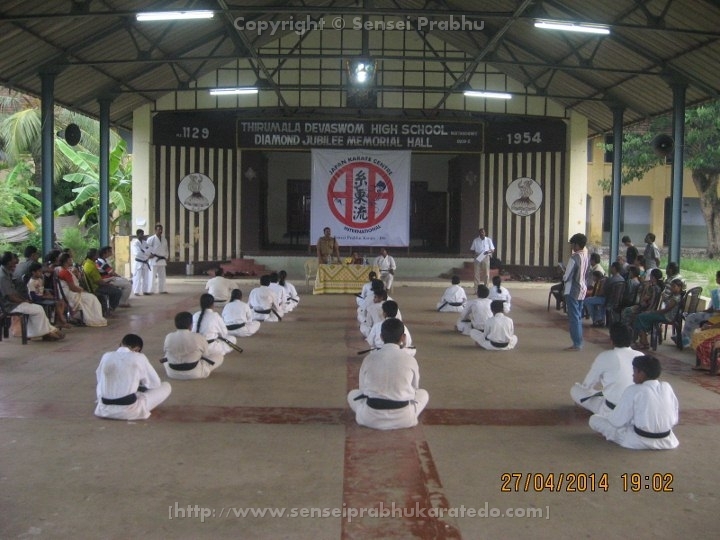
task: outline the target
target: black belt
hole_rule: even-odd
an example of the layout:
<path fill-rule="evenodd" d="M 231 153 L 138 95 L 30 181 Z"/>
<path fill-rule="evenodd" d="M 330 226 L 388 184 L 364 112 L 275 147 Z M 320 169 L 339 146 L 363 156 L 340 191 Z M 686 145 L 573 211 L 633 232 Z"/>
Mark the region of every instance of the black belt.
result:
<path fill-rule="evenodd" d="M 146 264 L 149 268 L 149 261 L 147 260 L 142 260 L 135 258 L 135 261 L 142 264 Z"/>
<path fill-rule="evenodd" d="M 449 306 L 450 305 L 454 307 L 459 307 L 464 305 L 464 303 L 462 302 L 449 302 Z"/>
<path fill-rule="evenodd" d="M 176 364 L 168 363 L 168 366 L 174 370 L 179 371 L 189 371 L 193 369 L 198 365 L 199 361 L 194 361 L 196 362 L 186 363 Z"/>
<path fill-rule="evenodd" d="M 497 342 L 490 340 L 488 340 L 494 347 L 499 348 L 505 348 L 510 344 L 506 342 L 506 343 Z"/>
<path fill-rule="evenodd" d="M 240 324 L 236 324 L 226 325 L 226 326 L 228 330 L 233 330 L 241 328 L 245 326 L 247 324 L 245 323 L 238 323 Z"/>
<path fill-rule="evenodd" d="M 260 310 L 256 308 L 254 308 L 254 311 L 259 314 L 270 314 L 274 311 L 272 309 Z"/>
<path fill-rule="evenodd" d="M 671 434 L 671 430 L 665 432 L 657 433 L 653 433 L 647 432 L 635 426 L 633 426 L 636 434 L 644 438 L 659 439 L 665 438 Z"/>
<path fill-rule="evenodd" d="M 409 405 L 410 401 L 398 401 L 380 398 L 372 398 L 362 394 L 354 399 L 356 401 L 365 398 L 366 400 L 366 404 L 371 408 L 378 410 L 389 410 L 400 409 L 405 407 Z"/>
<path fill-rule="evenodd" d="M 616 407 L 616 405 L 608 400 L 606 398 L 605 401 L 606 406 L 612 410 L 614 410 Z"/>
<path fill-rule="evenodd" d="M 132 405 L 137 401 L 137 397 L 135 393 L 133 393 L 119 398 L 111 399 L 102 397 L 101 400 L 104 405 Z"/>

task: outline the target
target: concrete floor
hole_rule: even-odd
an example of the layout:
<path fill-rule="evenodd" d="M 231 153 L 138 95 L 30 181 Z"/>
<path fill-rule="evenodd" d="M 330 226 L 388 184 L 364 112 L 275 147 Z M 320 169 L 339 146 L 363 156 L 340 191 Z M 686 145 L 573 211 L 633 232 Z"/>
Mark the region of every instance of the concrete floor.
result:
<path fill-rule="evenodd" d="M 281 323 L 266 323 L 254 337 L 241 340 L 244 354 L 231 353 L 219 370 L 206 381 L 172 381 L 173 395 L 145 422 L 104 421 L 93 416 L 96 366 L 103 351 L 115 349 L 124 333 L 135 332 L 145 338 L 145 352 L 165 380 L 159 362 L 163 341 L 176 311 L 196 309 L 204 278 L 171 278 L 168 295 L 132 298 L 134 306 L 111 318 L 108 328 L 73 328 L 63 343 L 32 342 L 23 347 L 18 337 L 0 342 L 0 538 L 241 538 L 245 539 L 536 538 L 717 538 L 720 534 L 720 475 L 715 458 L 720 432 L 720 378 L 692 371 L 693 353 L 662 344 L 657 351 L 665 369 L 662 377 L 673 385 L 682 407 L 678 450 L 659 452 L 629 451 L 607 442 L 587 427 L 588 414 L 571 404 L 569 387 L 583 378 L 595 355 L 609 346 L 606 330 L 585 326 L 586 348 L 581 354 L 562 351 L 570 343 L 564 314 L 546 310 L 548 284 L 506 282 L 513 296 L 512 316 L 520 342 L 516 350 L 500 353 L 483 351 L 452 329 L 457 315 L 433 311 L 446 282 L 398 283 L 393 294 L 417 344 L 422 386 L 430 392 L 430 403 L 417 428 L 382 433 L 356 426 L 345 403 L 346 391 L 356 386 L 364 343 L 356 327 L 354 298 L 349 295 L 313 296 L 305 291 L 299 307 Z M 543 484 L 550 474 L 578 475 L 579 481 L 556 492 Z M 637 494 L 623 488 L 622 474 L 640 473 L 642 486 Z M 673 492 L 656 493 L 644 487 L 654 476 L 669 485 Z M 246 509 L 285 511 L 284 517 L 239 515 Z M 519 475 L 519 490 L 502 491 L 505 473 Z M 255 281 L 242 284 L 246 296 Z M 526 517 L 495 516 L 512 512 Z"/>

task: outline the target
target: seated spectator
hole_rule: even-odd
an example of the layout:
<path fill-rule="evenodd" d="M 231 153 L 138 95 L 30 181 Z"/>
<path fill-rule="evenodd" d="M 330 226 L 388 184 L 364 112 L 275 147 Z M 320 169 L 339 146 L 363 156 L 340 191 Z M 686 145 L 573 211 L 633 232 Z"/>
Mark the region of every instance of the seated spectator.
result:
<path fill-rule="evenodd" d="M 123 290 L 114 286 L 108 281 L 103 279 L 100 271 L 97 266 L 96 261 L 98 250 L 91 247 L 87 253 L 86 258 L 83 262 L 83 267 L 90 293 L 108 296 L 109 307 L 112 311 L 121 304 L 123 294 Z"/>
<path fill-rule="evenodd" d="M 633 326 L 635 319 L 639 314 L 654 310 L 658 305 L 663 285 L 662 276 L 662 271 L 656 268 L 651 270 L 649 280 L 641 282 L 638 292 L 638 303 L 623 310 L 621 314 L 621 322 L 629 326 Z"/>
<path fill-rule="evenodd" d="M 442 312 L 462 312 L 465 306 L 467 299 L 466 293 L 460 285 L 460 277 L 454 274 L 451 279 L 451 286 L 446 289 L 437 305 L 437 311 Z"/>
<path fill-rule="evenodd" d="M 709 321 L 712 323 L 720 323 L 720 286 L 711 291 L 711 302 L 707 309 L 701 312 L 689 313 L 685 318 L 682 333 L 682 342 L 685 347 L 689 346 L 693 333 L 705 323 Z M 716 271 L 716 284 L 720 285 L 720 271 Z"/>
<path fill-rule="evenodd" d="M 609 415 L 594 414 L 589 421 L 589 426 L 609 440 L 629 449 L 675 449 L 679 443 L 671 429 L 678 423 L 678 413 L 679 407 L 677 398 L 669 384 L 657 380 L 661 372 L 660 362 L 655 357 L 644 355 L 633 358 L 633 384 L 626 388 L 616 406 Z"/>
<path fill-rule="evenodd" d="M 95 261 L 98 270 L 104 282 L 121 290 L 121 296 L 119 306 L 125 308 L 130 307 L 129 298 L 132 291 L 132 284 L 130 281 L 116 273 L 110 263 L 113 256 L 113 249 L 109 246 L 103 246 L 99 252 L 99 256 Z"/>
<path fill-rule="evenodd" d="M 103 327 L 107 326 L 107 321 L 103 316 L 102 307 L 97 297 L 93 294 L 81 288 L 73 267 L 73 260 L 71 254 L 67 253 L 62 253 L 58 259 L 59 270 L 57 272 L 57 276 L 64 295 L 71 309 L 75 311 L 82 311 L 82 320 L 85 325 L 92 327 Z"/>
<path fill-rule="evenodd" d="M 44 341 L 58 341 L 64 339 L 65 335 L 57 328 L 50 324 L 44 309 L 40 305 L 29 302 L 29 298 L 25 291 L 19 291 L 13 279 L 13 272 L 19 259 L 10 251 L 4 252 L 0 260 L 0 303 L 5 313 L 13 312 L 27 314 L 29 318 L 27 324 L 27 334 L 28 338 L 42 337 Z"/>
<path fill-rule="evenodd" d="M 405 340 L 403 323 L 399 319 L 391 318 L 383 322 L 381 336 L 384 343 L 382 349 L 371 352 L 362 362 L 359 375 L 359 388 L 350 391 L 347 398 L 348 403 L 355 414 L 357 423 L 363 426 L 383 430 L 406 428 L 417 425 L 419 416 L 429 401 L 428 391 L 419 388 L 419 369 L 416 359 L 400 350 Z"/>
<path fill-rule="evenodd" d="M 123 338 L 119 348 L 115 351 L 104 354 L 96 371 L 97 383 L 96 391 L 97 403 L 94 414 L 99 417 L 126 420 L 139 420 L 146 419 L 151 415 L 151 411 L 167 399 L 172 391 L 169 383 L 162 382 L 144 354 L 142 354 L 143 340 L 135 334 L 127 334 Z"/>
<path fill-rule="evenodd" d="M 161 361 L 169 378 L 183 380 L 207 378 L 210 373 L 222 365 L 224 358 L 223 354 L 211 353 L 208 342 L 203 335 L 192 332 L 193 318 L 191 312 L 179 312 L 174 319 L 176 330 L 166 336 L 163 349 L 165 356 Z"/>
<path fill-rule="evenodd" d="M 680 307 L 681 294 L 683 283 L 680 279 L 674 279 L 671 283 L 671 296 L 660 306 L 654 310 L 640 313 L 635 320 L 633 327 L 638 333 L 639 341 L 635 348 L 645 350 L 649 348 L 648 338 L 647 334 L 655 323 L 672 323 Z"/>
<path fill-rule="evenodd" d="M 50 301 L 54 304 L 55 314 L 55 326 L 58 328 L 68 328 L 72 326 L 65 320 L 65 302 L 60 299 L 56 300 L 53 292 L 49 290 L 45 289 L 45 282 L 42 264 L 38 262 L 32 262 L 28 269 L 30 277 L 27 283 L 28 294 L 30 301 L 36 304 L 44 305 L 45 302 Z"/>
<path fill-rule="evenodd" d="M 517 344 L 518 339 L 514 332 L 514 328 L 513 321 L 504 314 L 503 300 L 493 300 L 490 305 L 493 316 L 485 320 L 483 331 L 472 329 L 469 336 L 475 341 L 477 345 L 487 350 L 496 350 L 501 351 L 513 349 Z"/>

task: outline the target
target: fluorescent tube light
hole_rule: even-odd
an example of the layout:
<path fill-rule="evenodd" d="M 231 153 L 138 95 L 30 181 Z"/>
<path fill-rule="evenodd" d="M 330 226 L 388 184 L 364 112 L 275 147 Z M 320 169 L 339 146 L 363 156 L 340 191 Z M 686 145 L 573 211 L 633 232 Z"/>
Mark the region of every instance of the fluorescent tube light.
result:
<path fill-rule="evenodd" d="M 606 35 L 610 34 L 610 29 L 607 25 L 568 22 L 560 21 L 539 20 L 534 22 L 534 26 L 538 28 L 583 33 Z"/>
<path fill-rule="evenodd" d="M 467 97 L 489 98 L 496 99 L 511 99 L 512 95 L 508 93 L 496 92 L 481 91 L 471 90 L 466 90 L 463 94 Z"/>
<path fill-rule="evenodd" d="M 240 95 L 257 94 L 259 90 L 254 87 L 238 87 L 236 88 L 220 88 L 212 89 L 209 91 L 211 95 Z"/>
<path fill-rule="evenodd" d="M 166 11 L 164 12 L 148 12 L 138 13 L 136 16 L 137 21 L 163 21 L 180 20 L 203 19 L 209 19 L 214 17 L 214 11 Z"/>

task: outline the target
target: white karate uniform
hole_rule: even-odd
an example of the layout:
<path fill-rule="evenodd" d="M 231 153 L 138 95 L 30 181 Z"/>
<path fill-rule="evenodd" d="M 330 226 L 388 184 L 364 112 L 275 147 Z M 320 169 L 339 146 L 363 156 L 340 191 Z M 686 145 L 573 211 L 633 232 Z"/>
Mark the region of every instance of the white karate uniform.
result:
<path fill-rule="evenodd" d="M 460 285 L 452 285 L 446 289 L 437 305 L 436 309 L 441 312 L 462 312 L 466 306 L 467 298 L 465 291 Z M 453 304 L 461 304 L 459 305 L 451 305 Z"/>
<path fill-rule="evenodd" d="M 243 337 L 250 337 L 260 329 L 261 322 L 253 320 L 253 312 L 248 304 L 240 300 L 233 300 L 224 306 L 222 313 L 223 320 L 226 326 L 245 323 L 243 327 L 232 330 L 228 329 L 228 334 L 232 336 Z"/>
<path fill-rule="evenodd" d="M 374 324 L 366 338 L 367 343 L 373 348 L 380 349 L 384 344 L 381 335 L 381 328 L 385 319 Z M 401 350 L 412 356 L 416 356 L 416 350 L 413 346 L 412 338 L 406 324 L 404 333 L 405 337 L 405 346 Z"/>
<path fill-rule="evenodd" d="M 230 298 L 233 290 L 239 288 L 238 284 L 234 281 L 221 276 L 215 276 L 207 281 L 205 288 L 214 298 L 216 303 L 221 302 L 227 302 Z"/>
<path fill-rule="evenodd" d="M 647 380 L 641 384 L 633 384 L 625 389 L 619 402 L 614 410 L 607 416 L 595 414 L 590 417 L 589 426 L 603 435 L 607 439 L 629 449 L 674 449 L 680 444 L 672 430 L 678 422 L 678 400 L 669 383 L 656 380 Z M 662 433 L 670 431 L 668 435 L 662 438 L 648 438 L 635 433 L 635 427 L 649 433 Z"/>
<path fill-rule="evenodd" d="M 467 303 L 456 324 L 456 328 L 465 335 L 470 335 L 470 331 L 473 329 L 482 331 L 486 320 L 492 317 L 492 312 L 490 308 L 491 301 L 487 298 L 478 298 Z M 464 321 L 469 320 L 469 322 Z"/>
<path fill-rule="evenodd" d="M 375 264 L 379 269 L 379 277 L 385 285 L 386 290 L 391 290 L 394 279 L 394 275 L 390 271 L 396 271 L 396 264 L 394 258 L 389 255 L 384 256 L 380 255 L 375 260 Z"/>
<path fill-rule="evenodd" d="M 276 282 L 271 282 L 269 287 L 275 294 L 277 299 L 277 303 L 281 310 L 279 312 L 280 316 L 286 315 L 287 295 L 285 289 Z"/>
<path fill-rule="evenodd" d="M 366 339 L 372 327 L 377 323 L 385 320 L 385 316 L 382 310 L 382 301 L 377 303 L 373 303 L 367 307 L 365 319 L 360 326 L 360 332 Z M 400 310 L 398 308 L 398 312 L 396 316 L 397 319 L 402 320 L 402 315 Z M 393 300 L 388 296 L 387 300 Z"/>
<path fill-rule="evenodd" d="M 206 309 L 199 330 L 197 326 L 201 311 L 199 311 L 193 314 L 193 321 L 192 330 L 204 336 L 208 342 L 208 349 L 211 359 L 215 360 L 216 355 L 222 356 L 234 350 L 226 343 L 216 338 L 222 337 L 234 344 L 236 343 L 236 337 L 228 334 L 227 328 L 220 314 L 211 309 Z"/>
<path fill-rule="evenodd" d="M 417 418 L 429 401 L 428 391 L 419 388 L 419 368 L 416 359 L 403 352 L 397 344 L 384 344 L 382 349 L 370 353 L 362 362 L 359 377 L 359 388 L 349 392 L 347 399 L 351 409 L 355 412 L 357 424 L 383 430 L 412 427 L 418 424 Z M 362 395 L 396 401 L 410 401 L 407 406 L 397 409 L 374 409 L 368 406 L 365 399 L 354 399 Z"/>
<path fill-rule="evenodd" d="M 356 297 L 356 303 L 358 307 L 364 306 L 364 302 L 368 297 L 373 295 L 371 287 L 372 287 L 372 281 L 367 281 L 363 286 L 360 293 Z"/>
<path fill-rule="evenodd" d="M 149 254 L 149 250 L 145 239 L 141 240 L 136 238 L 131 241 L 131 264 L 133 269 L 132 274 L 132 292 L 135 294 L 148 293 L 152 292 L 152 273 L 150 265 L 148 261 Z"/>
<path fill-rule="evenodd" d="M 299 296 L 296 289 L 293 284 L 286 281 L 284 285 L 281 285 L 285 292 L 286 297 L 285 312 L 287 313 L 292 311 L 298 306 L 299 302 Z"/>
<path fill-rule="evenodd" d="M 150 254 L 159 256 L 161 258 L 153 257 L 149 258 L 152 271 L 153 280 L 155 281 L 155 292 L 160 293 L 165 292 L 167 259 L 169 258 L 169 249 L 167 240 L 164 236 L 158 239 L 157 235 L 152 235 L 147 240 L 148 250 Z"/>
<path fill-rule="evenodd" d="M 185 380 L 207 378 L 211 372 L 222 365 L 224 358 L 222 354 L 212 354 L 209 349 L 209 345 L 204 336 L 186 329 L 179 329 L 166 336 L 163 349 L 167 361 L 163 363 L 167 376 L 174 379 Z M 192 370 L 174 370 L 170 365 L 185 364 L 198 363 Z M 211 360 L 214 364 L 203 359 L 203 357 Z"/>
<path fill-rule="evenodd" d="M 477 344 L 485 349 L 490 350 L 504 351 L 513 349 L 517 344 L 518 339 L 514 332 L 513 320 L 501 313 L 496 313 L 485 321 L 483 330 L 481 331 L 474 329 L 470 330 L 470 336 Z M 500 347 L 496 346 L 491 342 L 500 343 L 507 343 L 507 347 Z"/>
<path fill-rule="evenodd" d="M 144 354 L 132 351 L 126 347 L 122 346 L 113 352 L 108 352 L 103 355 L 96 371 L 97 383 L 96 393 L 97 403 L 94 414 L 100 417 L 115 419 L 133 420 L 146 419 L 150 416 L 153 409 L 167 399 L 171 392 L 170 383 L 162 382 Z M 104 405 L 101 398 L 117 399 L 130 395 L 135 393 L 137 400 L 131 405 Z M 138 392 L 138 387 L 142 385 L 148 389 L 144 392 Z"/>
<path fill-rule="evenodd" d="M 507 288 L 500 286 L 500 292 L 498 292 L 497 287 L 491 285 L 490 289 L 490 293 L 488 297 L 491 301 L 496 300 L 501 300 L 504 302 L 503 307 L 503 312 L 507 314 L 511 309 L 511 296 Z"/>
<path fill-rule="evenodd" d="M 248 303 L 254 313 L 253 318 L 255 321 L 268 322 L 279 322 L 278 315 L 282 316 L 282 311 L 279 306 L 277 297 L 270 287 L 261 285 L 252 290 L 248 297 Z M 259 313 L 262 311 L 274 310 L 278 313 L 271 312 L 269 313 Z"/>
<path fill-rule="evenodd" d="M 618 404 L 625 389 L 633 384 L 633 377 L 632 359 L 644 354 L 629 347 L 616 347 L 599 354 L 595 359 L 583 382 L 574 384 L 570 391 L 573 401 L 579 405 L 597 414 L 608 415 L 613 410 L 606 404 L 606 400 L 614 405 Z M 601 391 L 603 396 L 589 397 Z"/>

